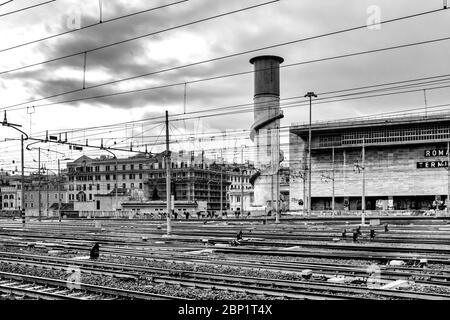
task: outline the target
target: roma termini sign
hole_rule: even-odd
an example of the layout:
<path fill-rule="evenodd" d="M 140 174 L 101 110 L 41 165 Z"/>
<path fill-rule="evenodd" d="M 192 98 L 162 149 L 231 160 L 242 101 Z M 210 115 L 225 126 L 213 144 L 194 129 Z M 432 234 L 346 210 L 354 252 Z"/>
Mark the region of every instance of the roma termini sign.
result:
<path fill-rule="evenodd" d="M 425 150 L 424 152 L 424 156 L 427 157 L 447 156 L 448 156 L 448 150 L 446 149 L 433 149 L 431 150 Z"/>
<path fill-rule="evenodd" d="M 417 162 L 417 167 L 418 169 L 427 168 L 447 168 L 448 166 L 448 161 L 433 161 L 429 162 Z"/>

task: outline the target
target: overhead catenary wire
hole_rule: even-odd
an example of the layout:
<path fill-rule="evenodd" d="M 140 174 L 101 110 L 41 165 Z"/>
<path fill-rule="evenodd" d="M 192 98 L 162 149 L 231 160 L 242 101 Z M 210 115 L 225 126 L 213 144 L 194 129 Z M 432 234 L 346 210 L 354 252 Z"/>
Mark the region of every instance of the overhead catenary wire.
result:
<path fill-rule="evenodd" d="M 57 1 L 55 0 L 52 0 L 48 1 L 40 3 L 26 7 L 22 8 L 12 11 L 5 13 L 0 14 L 0 18 L 6 16 L 14 14 L 21 12 L 38 7 L 51 3 Z"/>
<path fill-rule="evenodd" d="M 279 1 L 281 0 L 272 0 L 270 1 L 255 5 L 250 6 L 236 10 L 231 11 L 217 15 L 197 20 L 187 23 L 164 29 L 143 35 L 130 38 L 104 45 L 89 49 L 63 56 L 55 58 L 50 59 L 21 67 L 0 72 L 0 76 L 2 74 L 9 73 L 45 64 L 81 55 L 85 52 L 89 53 L 108 48 L 129 42 L 159 34 L 178 29 L 193 25 L 199 23 L 211 20 L 220 18 L 226 16 L 250 10 L 263 6 L 268 5 Z"/>
<path fill-rule="evenodd" d="M 1 3 L 0 2 L 0 6 L 2 6 L 14 1 L 15 0 L 8 0 L 8 1 Z"/>
<path fill-rule="evenodd" d="M 127 94 L 135 93 L 166 88 L 184 85 L 187 83 L 191 84 L 227 78 L 255 73 L 255 70 L 249 71 L 239 72 L 215 76 L 193 80 L 155 86 L 139 89 L 129 90 L 118 92 L 87 97 L 76 98 L 55 102 L 33 105 L 37 108 L 40 107 L 63 104 L 89 100 L 111 97 Z M 374 53 L 385 51 L 392 50 L 427 44 L 450 40 L 450 37 L 445 37 L 436 39 L 382 48 L 358 52 L 311 60 L 293 63 L 280 66 L 280 68 L 285 68 L 333 60 Z M 90 86 L 83 89 L 82 88 L 60 93 L 45 97 L 11 105 L 0 108 L 0 110 L 21 110 L 26 108 L 21 106 L 66 95 L 72 93 L 77 93 L 85 90 L 97 88 L 108 85 L 137 78 L 143 76 L 137 76 L 119 80 L 115 80 L 100 84 Z M 157 71 L 153 74 L 171 71 L 174 69 L 166 69 L 163 71 Z M 148 76 L 149 74 L 144 75 Z"/>
<path fill-rule="evenodd" d="M 110 22 L 112 22 L 127 18 L 145 13 L 172 6 L 189 1 L 190 0 L 182 0 L 163 5 L 143 10 L 129 14 L 113 18 L 96 23 L 80 27 L 80 28 L 70 30 L 56 34 L 41 38 L 33 40 L 23 43 L 9 47 L 0 49 L 0 53 L 8 51 L 22 47 L 40 42 L 58 37 L 65 35 L 83 30 L 94 27 L 100 25 L 104 25 Z"/>
<path fill-rule="evenodd" d="M 439 81 L 446 80 L 450 75 L 439 75 L 430 77 L 411 79 L 400 81 L 385 83 L 380 83 L 373 85 L 329 91 L 319 93 L 322 97 L 318 102 L 319 104 L 325 103 L 324 98 L 330 99 L 334 97 L 323 97 L 331 93 L 335 94 L 337 93 L 354 91 L 364 89 L 377 88 L 381 91 L 393 90 L 395 88 L 406 88 L 406 86 L 402 86 L 382 88 L 390 85 L 415 82 L 425 80 L 432 80 L 419 83 L 422 85 Z M 59 129 L 54 131 L 61 132 L 72 132 L 72 133 L 84 130 L 103 130 L 99 133 L 111 133 L 111 130 L 105 130 L 107 128 L 112 128 L 121 126 L 124 124 L 140 123 L 149 122 L 158 123 L 156 122 L 162 123 L 163 116 L 159 117 L 154 117 L 138 120 L 117 123 L 106 125 L 73 129 Z M 222 110 L 237 110 L 246 107 L 248 108 L 244 109 L 250 111 L 250 107 L 254 107 L 253 102 L 248 104 L 243 104 L 228 106 L 209 108 L 190 112 L 186 114 L 174 114 L 171 118 L 175 118 L 179 116 L 194 115 Z M 289 106 L 292 107 L 299 106 L 302 104 L 296 102 L 286 103 L 295 99 L 301 99 L 305 103 L 303 96 L 297 96 L 295 97 L 290 97 L 281 99 L 281 107 Z M 355 92 L 354 95 L 360 95 L 365 92 Z M 418 84 L 413 83 L 408 86 L 414 86 Z M 343 100 L 335 100 L 330 102 L 335 102 Z M 364 98 L 366 97 L 358 97 L 358 99 Z M 390 95 L 395 93 L 389 93 Z M 368 97 L 374 97 L 373 95 Z M 39 135 L 39 132 L 35 133 Z"/>

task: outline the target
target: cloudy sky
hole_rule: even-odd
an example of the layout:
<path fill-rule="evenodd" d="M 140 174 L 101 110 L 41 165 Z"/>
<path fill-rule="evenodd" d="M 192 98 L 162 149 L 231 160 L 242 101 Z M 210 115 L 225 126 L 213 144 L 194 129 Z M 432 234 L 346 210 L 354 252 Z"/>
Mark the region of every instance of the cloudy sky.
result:
<path fill-rule="evenodd" d="M 0 110 L 8 109 L 8 121 L 23 125 L 22 129 L 34 137 L 42 137 L 44 132 L 68 132 L 69 141 L 80 142 L 88 138 L 94 144 L 103 136 L 106 145 L 150 144 L 159 142 L 162 126 L 155 122 L 168 110 L 170 114 L 188 113 L 221 107 L 253 103 L 253 74 L 248 74 L 200 82 L 196 80 L 253 70 L 248 60 L 255 55 L 272 54 L 284 57 L 286 65 L 381 48 L 448 37 L 449 10 L 388 24 L 372 29 L 366 28 L 341 34 L 260 51 L 103 86 L 97 85 L 171 68 L 343 29 L 364 25 L 378 18 L 382 21 L 444 7 L 442 0 L 369 0 L 332 0 L 325 1 L 303 0 L 282 0 L 252 9 L 156 34 L 91 52 L 95 48 L 270 1 L 268 0 L 162 0 L 102 1 L 102 24 L 29 45 L 11 48 L 30 41 L 98 23 L 100 17 L 99 0 L 58 0 L 42 6 L 12 14 L 6 13 L 44 1 L 15 0 L 0 7 Z M 309 91 L 322 93 L 378 84 L 450 74 L 450 40 L 418 46 L 281 68 L 281 99 L 302 96 Z M 320 104 L 313 109 L 313 120 L 330 120 L 425 107 L 424 91 Z M 231 131 L 249 130 L 254 114 L 248 112 L 205 118 L 174 122 L 172 132 L 174 140 L 192 135 L 196 141 L 179 144 L 178 148 L 199 150 L 214 148 L 218 139 L 211 145 L 198 139 L 204 133 Z M 0 147 L 1 157 L 0 166 L 6 170 L 14 170 L 13 161 L 20 160 L 19 142 L 2 140 L 19 137 L 11 128 L 0 127 L 1 136 Z M 306 122 L 308 118 L 308 108 L 295 104 L 285 110 L 282 126 Z M 450 88 L 426 90 L 427 105 L 432 106 L 449 103 Z M 251 142 L 234 137 L 248 137 L 248 132 L 226 138 L 226 155 L 236 157 L 234 148 Z M 61 103 L 57 102 L 138 89 L 167 86 L 169 87 L 95 99 Z M 115 127 L 111 130 L 70 132 L 72 129 L 143 120 L 149 121 Z M 111 22 L 107 20 L 174 2 L 181 3 Z M 5 71 L 77 53 L 72 57 L 12 72 Z M 79 155 L 68 151 L 67 146 L 58 147 L 52 146 L 52 150 L 64 153 L 65 158 L 75 158 Z M 79 92 L 45 100 L 41 98 L 74 90 Z M 50 165 L 60 154 L 50 152 L 45 156 Z M 35 152 L 25 156 L 31 165 Z M 89 51 L 86 56 L 86 71 L 84 75 L 84 51 Z M 428 87 L 445 86 L 445 81 Z M 87 89 L 82 91 L 84 76 Z M 250 158 L 253 152 L 249 151 L 245 155 Z M 97 155 L 105 152 L 90 151 Z"/>

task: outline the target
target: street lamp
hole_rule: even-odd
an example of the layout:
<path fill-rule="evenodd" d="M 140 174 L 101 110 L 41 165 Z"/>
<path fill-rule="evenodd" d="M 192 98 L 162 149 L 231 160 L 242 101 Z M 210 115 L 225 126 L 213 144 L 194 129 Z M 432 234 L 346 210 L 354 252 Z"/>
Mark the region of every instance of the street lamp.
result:
<path fill-rule="evenodd" d="M 12 128 L 18 131 L 22 134 L 21 137 L 21 187 L 22 191 L 21 198 L 21 205 L 20 212 L 21 210 L 22 224 L 24 228 L 25 226 L 25 221 L 26 219 L 25 214 L 25 210 L 24 205 L 25 207 L 24 190 L 24 141 L 29 139 L 28 135 L 23 131 L 18 128 L 22 126 L 17 124 L 8 123 L 7 118 L 6 111 L 4 111 L 4 119 L 2 123 L 2 126 L 4 126 Z M 26 137 L 24 140 L 24 135 Z"/>
<path fill-rule="evenodd" d="M 313 92 L 308 92 L 304 97 L 309 99 L 310 104 L 309 105 L 309 128 L 308 149 L 308 179 L 309 187 L 308 210 L 308 214 L 311 215 L 311 205 L 312 201 L 311 196 L 311 149 L 312 129 L 312 97 L 317 98 L 317 95 Z"/>

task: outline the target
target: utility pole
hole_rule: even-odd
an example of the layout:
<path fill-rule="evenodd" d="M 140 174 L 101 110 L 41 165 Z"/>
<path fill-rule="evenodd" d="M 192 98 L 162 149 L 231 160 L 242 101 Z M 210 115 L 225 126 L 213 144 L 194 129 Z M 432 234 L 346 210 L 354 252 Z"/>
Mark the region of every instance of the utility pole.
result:
<path fill-rule="evenodd" d="M 118 207 L 118 172 L 117 174 L 118 166 L 118 160 L 116 156 L 114 156 L 115 158 L 115 209 L 117 213 Z"/>
<path fill-rule="evenodd" d="M 270 208 L 271 212 L 273 211 L 274 207 L 274 177 L 272 173 L 271 175 L 271 199 Z"/>
<path fill-rule="evenodd" d="M 332 148 L 332 214 L 334 217 L 335 209 L 335 150 L 333 146 Z"/>
<path fill-rule="evenodd" d="M 49 177 L 49 171 L 46 167 L 47 186 L 46 189 L 46 214 L 48 218 L 49 212 L 49 182 L 50 184 Z"/>
<path fill-rule="evenodd" d="M 309 189 L 308 210 L 308 214 L 311 215 L 312 202 L 311 189 L 311 159 L 311 152 L 312 132 L 312 99 L 313 97 L 317 98 L 317 95 L 313 92 L 308 92 L 305 96 L 305 98 L 309 98 L 309 103 L 310 101 L 309 108 L 309 128 L 308 149 L 308 177 Z"/>
<path fill-rule="evenodd" d="M 223 213 L 223 165 L 222 163 L 220 174 L 220 217 L 222 217 Z"/>
<path fill-rule="evenodd" d="M 302 175 L 303 174 L 302 178 L 303 182 L 303 215 L 305 216 L 307 208 L 306 191 L 306 166 L 304 166 Z"/>
<path fill-rule="evenodd" d="M 61 202 L 60 185 L 61 184 L 60 177 L 60 159 L 58 159 L 58 171 L 57 184 L 58 202 L 58 210 L 59 222 L 61 222 Z"/>
<path fill-rule="evenodd" d="M 244 187 L 243 183 L 244 177 L 244 173 L 243 175 L 244 169 L 243 152 L 243 148 L 241 148 L 241 165 L 242 163 L 241 172 L 241 212 L 243 217 L 244 215 Z"/>
<path fill-rule="evenodd" d="M 363 136 L 362 153 L 362 219 L 361 224 L 364 225 L 365 223 L 365 139 Z"/>
<path fill-rule="evenodd" d="M 166 111 L 166 193 L 167 215 L 167 235 L 170 235 L 172 231 L 171 222 L 171 169 L 170 171 L 171 163 L 170 149 L 169 142 L 169 120 L 168 111 Z"/>
<path fill-rule="evenodd" d="M 25 226 L 26 221 L 25 202 L 25 197 L 24 168 L 24 138 L 22 134 L 21 136 L 21 187 L 22 191 L 21 200 L 21 210 L 22 224 L 24 228 Z"/>
<path fill-rule="evenodd" d="M 279 181 L 280 183 L 279 176 L 279 169 L 277 165 L 277 167 L 278 169 L 276 173 L 276 222 L 277 224 L 280 223 L 280 206 L 279 202 L 280 196 L 280 188 Z"/>
<path fill-rule="evenodd" d="M 450 203 L 450 141 L 448 141 L 447 144 L 447 164 L 448 178 L 448 182 L 447 199 L 447 204 L 446 209 L 448 215 L 450 213 L 449 209 Z"/>
<path fill-rule="evenodd" d="M 38 205 L 39 221 L 41 221 L 41 213 L 42 215 L 41 208 L 41 174 L 40 157 L 40 148 L 38 148 L 38 185 Z"/>

